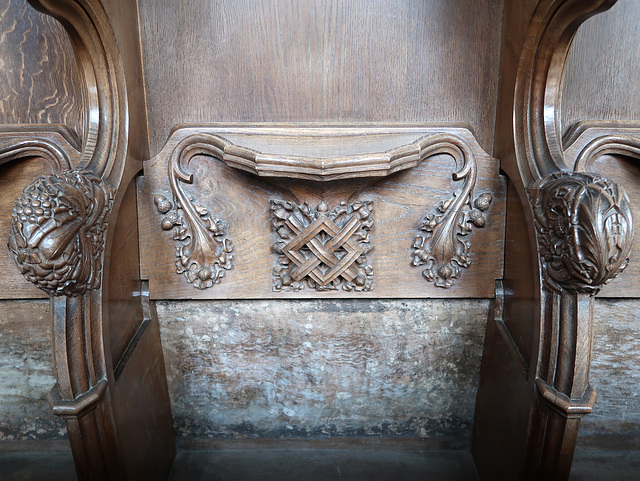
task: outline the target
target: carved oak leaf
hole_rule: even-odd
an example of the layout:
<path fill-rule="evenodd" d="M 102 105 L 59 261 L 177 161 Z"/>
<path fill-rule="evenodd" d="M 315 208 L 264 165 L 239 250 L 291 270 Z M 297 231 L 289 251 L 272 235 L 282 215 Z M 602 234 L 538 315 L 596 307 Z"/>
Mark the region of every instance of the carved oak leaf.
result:
<path fill-rule="evenodd" d="M 633 224 L 628 198 L 621 187 L 605 178 L 593 174 L 562 172 L 545 177 L 531 189 L 545 285 L 550 289 L 557 292 L 565 289 L 571 292 L 595 294 L 626 267 L 633 237 Z"/>
<path fill-rule="evenodd" d="M 14 204 L 11 230 L 8 244 L 23 275 L 37 286 L 52 295 L 77 295 L 100 286 L 104 238 L 112 201 L 112 193 L 99 177 L 91 172 L 70 171 L 41 177 L 28 186 Z"/>

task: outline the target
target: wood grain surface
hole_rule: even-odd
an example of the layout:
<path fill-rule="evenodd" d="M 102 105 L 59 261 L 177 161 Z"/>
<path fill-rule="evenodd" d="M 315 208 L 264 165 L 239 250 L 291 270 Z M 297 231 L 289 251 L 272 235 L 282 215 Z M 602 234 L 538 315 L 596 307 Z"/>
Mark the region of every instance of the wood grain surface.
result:
<path fill-rule="evenodd" d="M 307 202 L 314 207 L 324 200 L 332 211 L 341 201 L 372 200 L 374 225 L 371 231 L 372 252 L 367 255 L 374 269 L 374 290 L 356 295 L 371 298 L 398 297 L 493 297 L 494 280 L 502 275 L 504 184 L 498 173 L 497 161 L 484 153 L 468 130 L 453 126 L 447 130 L 462 138 L 472 149 L 478 164 L 478 178 L 474 196 L 488 191 L 493 197 L 485 227 L 476 229 L 463 240 L 471 242 L 471 267 L 463 271 L 460 279 L 449 289 L 435 287 L 422 276 L 423 267 L 412 267 L 411 262 L 413 239 L 420 233 L 419 226 L 426 214 L 435 213 L 438 203 L 451 199 L 454 193 L 462 188 L 463 181 L 454 182 L 451 175 L 460 168 L 449 155 L 439 155 L 426 159 L 416 167 L 381 179 L 367 178 L 330 182 L 311 182 L 292 179 L 272 179 L 268 182 L 227 166 L 211 157 L 197 156 L 192 159 L 188 168 L 193 174 L 194 184 L 183 184 L 184 189 L 193 200 L 227 223 L 227 236 L 234 244 L 234 266 L 219 283 L 205 290 L 196 289 L 175 271 L 176 248 L 171 231 L 163 231 L 160 226 L 163 217 L 154 205 L 154 196 L 159 193 L 169 200 L 173 198 L 167 175 L 167 160 L 178 139 L 172 139 L 155 158 L 145 164 L 145 174 L 139 182 L 139 216 L 142 276 L 149 278 L 151 298 L 233 298 L 350 297 L 355 295 L 346 291 L 317 292 L 308 288 L 295 292 L 273 292 L 272 272 L 278 258 L 271 249 L 275 239 L 270 220 L 270 199 L 289 200 L 298 203 Z M 404 132 L 419 138 L 439 129 L 415 126 L 390 128 L 389 132 Z M 217 126 L 226 136 L 233 127 Z M 216 132 L 216 127 L 209 127 L 208 131 Z"/>
<path fill-rule="evenodd" d="M 0 5 L 0 88 L 0 123 L 55 123 L 66 124 L 81 140 L 83 135 L 84 115 L 83 106 L 82 77 L 68 35 L 59 22 L 34 10 L 26 0 L 4 0 Z"/>
<path fill-rule="evenodd" d="M 159 151 L 173 126 L 185 122 L 396 122 L 467 122 L 471 124 L 483 149 L 491 152 L 497 87 L 502 2 L 494 0 L 445 2 L 361 0 L 347 2 L 308 0 L 291 2 L 282 0 L 254 1 L 250 0 L 215 2 L 156 0 L 141 0 L 139 4 L 152 155 Z M 184 28 L 167 27 L 167 18 Z"/>
<path fill-rule="evenodd" d="M 580 27 L 574 40 L 567 63 L 562 102 L 562 129 L 565 133 L 577 122 L 592 120 L 607 120 L 611 121 L 632 120 L 640 120 L 640 89 L 637 80 L 640 75 L 640 49 L 638 49 L 638 18 L 640 18 L 640 3 L 636 0 L 619 0 L 611 9 L 588 20 Z"/>

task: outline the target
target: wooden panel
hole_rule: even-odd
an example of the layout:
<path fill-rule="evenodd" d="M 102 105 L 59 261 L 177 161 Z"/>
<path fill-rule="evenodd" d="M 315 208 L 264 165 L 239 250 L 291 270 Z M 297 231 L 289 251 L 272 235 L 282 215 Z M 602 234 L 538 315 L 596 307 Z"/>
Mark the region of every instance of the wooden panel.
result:
<path fill-rule="evenodd" d="M 157 319 L 153 313 L 147 321 L 148 323 L 117 382 L 114 404 L 115 417 L 119 432 L 126 438 L 126 447 L 122 453 L 122 460 L 128 475 L 127 479 L 136 480 L 160 480 L 167 479 L 172 465 L 175 452 L 172 421 L 166 377 Z"/>
<path fill-rule="evenodd" d="M 131 182 L 124 196 L 118 215 L 118 221 L 114 234 L 110 254 L 107 258 L 111 261 L 105 266 L 108 271 L 107 277 L 109 284 L 108 289 L 109 331 L 111 356 L 115 368 L 143 320 L 142 308 L 140 300 L 142 287 L 139 277 L 139 259 L 137 242 L 138 238 L 136 216 L 137 216 L 135 182 Z"/>
<path fill-rule="evenodd" d="M 638 18 L 640 18 L 640 3 L 636 0 L 619 0 L 610 10 L 590 19 L 581 26 L 575 37 L 567 63 L 562 102 L 562 126 L 565 133 L 577 122 L 589 120 L 640 120 L 640 87 L 637 80 L 640 76 L 640 49 L 638 49 Z"/>
<path fill-rule="evenodd" d="M 141 168 L 142 161 L 149 158 L 149 138 L 143 68 L 140 41 L 140 32 L 138 28 L 138 6 L 136 1 L 106 0 L 101 0 L 106 12 L 111 20 L 110 24 L 118 44 L 115 50 L 122 67 L 126 73 L 125 77 L 127 101 L 127 126 L 128 132 L 127 153 L 128 157 L 127 166 L 131 175 L 136 175 Z"/>
<path fill-rule="evenodd" d="M 214 2 L 158 0 L 140 0 L 142 46 L 148 99 L 151 151 L 157 153 L 175 124 L 187 122 L 304 122 L 331 121 L 342 122 L 375 121 L 386 122 L 441 121 L 470 123 L 485 150 L 491 151 L 496 98 L 502 2 L 494 0 L 466 0 L 453 2 L 416 0 L 298 1 L 272 0 L 255 2 L 251 0 Z"/>
<path fill-rule="evenodd" d="M 80 139 L 83 134 L 83 110 L 81 74 L 68 35 L 57 21 L 36 11 L 24 0 L 5 0 L 0 8 L 0 38 L 3 46 L 0 50 L 0 123 L 58 123 L 65 124 L 72 129 Z"/>
<path fill-rule="evenodd" d="M 232 268 L 219 283 L 206 289 L 197 289 L 176 272 L 176 245 L 171 231 L 162 231 L 163 216 L 154 205 L 154 196 L 158 193 L 168 200 L 173 198 L 167 174 L 167 158 L 179 140 L 171 140 L 160 154 L 145 165 L 145 177 L 141 179 L 139 197 L 142 275 L 149 279 L 151 298 L 212 298 L 370 297 L 493 297 L 494 279 L 502 276 L 504 185 L 498 174 L 497 162 L 482 151 L 467 129 L 450 127 L 440 130 L 453 133 L 471 147 L 478 164 L 478 177 L 473 199 L 483 193 L 491 193 L 493 201 L 486 213 L 486 227 L 473 229 L 462 241 L 472 243 L 469 252 L 472 267 L 462 270 L 461 277 L 448 289 L 436 287 L 421 274 L 424 268 L 411 266 L 414 238 L 422 232 L 418 227 L 427 214 L 438 214 L 437 205 L 453 198 L 454 192 L 461 191 L 465 181 L 454 181 L 451 174 L 461 168 L 447 155 L 436 155 L 425 160 L 418 166 L 379 180 L 375 177 L 321 183 L 277 178 L 265 181 L 228 166 L 210 157 L 196 157 L 188 164 L 194 180 L 192 185 L 185 185 L 186 195 L 192 198 L 194 203 L 209 210 L 213 217 L 223 219 L 227 226 L 227 236 L 234 244 Z M 305 201 L 314 207 L 324 200 L 330 211 L 341 202 L 373 201 L 373 227 L 370 233 L 372 251 L 366 256 L 373 268 L 373 291 L 349 292 L 345 290 L 322 291 L 306 288 L 298 291 L 274 292 L 274 268 L 278 260 L 271 247 L 277 239 L 272 229 L 270 199 L 283 199 L 299 204 Z M 414 126 L 385 129 L 381 127 L 356 130 L 359 134 L 365 133 L 385 145 L 383 133 L 396 132 L 414 139 L 441 131 L 437 128 Z M 232 137 L 234 132 L 258 132 L 264 128 L 212 126 L 209 131 Z M 349 126 L 341 130 L 346 139 Z M 296 129 L 287 129 L 296 137 Z"/>

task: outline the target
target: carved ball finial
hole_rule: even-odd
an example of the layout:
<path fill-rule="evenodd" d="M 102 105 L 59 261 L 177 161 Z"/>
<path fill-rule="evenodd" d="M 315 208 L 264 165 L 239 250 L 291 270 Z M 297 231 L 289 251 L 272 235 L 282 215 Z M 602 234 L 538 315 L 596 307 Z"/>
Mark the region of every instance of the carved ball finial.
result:
<path fill-rule="evenodd" d="M 534 213 L 545 285 L 551 290 L 595 294 L 626 267 L 633 237 L 633 223 L 628 199 L 622 187 L 607 179 L 594 174 L 562 172 L 550 175 L 542 179 L 531 190 L 533 197 Z"/>
<path fill-rule="evenodd" d="M 52 295 L 77 295 L 89 290 L 98 288 L 100 283 L 105 232 L 112 201 L 111 192 L 98 176 L 90 172 L 69 171 L 41 177 L 29 185 L 15 202 L 12 214 L 12 224 L 8 244 L 15 257 L 16 262 L 25 278 Z"/>

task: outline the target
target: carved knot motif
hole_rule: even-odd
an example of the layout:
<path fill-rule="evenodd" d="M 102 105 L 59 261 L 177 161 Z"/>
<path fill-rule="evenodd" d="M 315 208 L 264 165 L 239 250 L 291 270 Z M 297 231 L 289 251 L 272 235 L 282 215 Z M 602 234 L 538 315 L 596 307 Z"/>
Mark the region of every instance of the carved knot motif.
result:
<path fill-rule="evenodd" d="M 105 233 L 112 203 L 112 193 L 99 177 L 91 172 L 68 171 L 44 176 L 31 183 L 15 202 L 12 213 L 12 225 L 8 244 L 23 275 L 38 287 L 55 296 L 71 296 L 81 294 L 87 290 L 96 289 L 100 287 Z"/>
<path fill-rule="evenodd" d="M 593 174 L 563 172 L 550 175 L 537 182 L 530 191 L 533 198 L 535 224 L 537 231 L 545 286 L 556 293 L 564 289 L 570 292 L 595 294 L 626 267 L 632 242 L 633 232 L 632 216 L 628 199 L 623 188 L 605 178 Z"/>
<path fill-rule="evenodd" d="M 219 282 L 224 276 L 224 271 L 232 269 L 232 260 L 233 244 L 226 236 L 226 225 L 223 220 L 216 218 L 205 208 L 189 201 L 183 196 L 187 204 L 183 207 L 176 200 L 175 205 L 164 196 L 160 194 L 155 194 L 154 199 L 158 211 L 164 215 L 161 224 L 162 229 L 169 231 L 173 229 L 176 243 L 176 270 L 178 274 L 183 274 L 189 283 L 199 289 L 206 289 Z"/>
<path fill-rule="evenodd" d="M 489 207 L 492 201 L 492 194 L 483 192 L 472 204 L 471 192 L 463 197 L 456 195 L 451 199 L 441 202 L 437 207 L 437 213 L 426 215 L 419 228 L 426 234 L 416 236 L 413 246 L 412 261 L 413 266 L 425 265 L 423 272 L 424 277 L 438 287 L 445 288 L 450 288 L 461 275 L 461 268 L 467 268 L 471 264 L 468 255 L 470 247 L 470 242 L 462 238 L 471 232 L 473 226 L 481 228 L 485 226 L 486 220 L 484 213 Z"/>
<path fill-rule="evenodd" d="M 272 226 L 277 238 L 273 248 L 279 256 L 278 263 L 274 269 L 274 291 L 298 291 L 304 287 L 304 282 L 317 290 L 334 290 L 340 287 L 348 291 L 371 291 L 373 287 L 373 269 L 367 262 L 366 256 L 372 249 L 369 238 L 369 233 L 373 223 L 372 217 L 373 203 L 369 200 L 348 205 L 343 201 L 332 212 L 328 212 L 328 207 L 323 201 L 314 210 L 306 203 L 298 206 L 291 202 L 276 200 L 271 200 L 271 212 Z"/>

